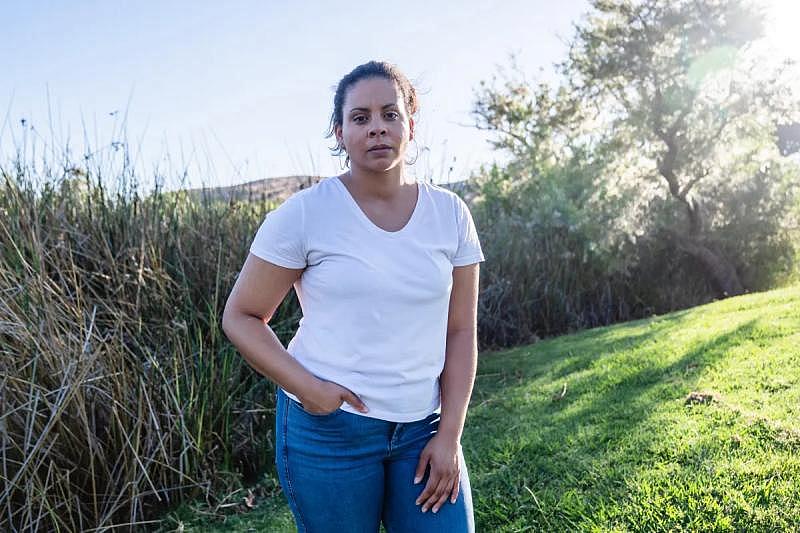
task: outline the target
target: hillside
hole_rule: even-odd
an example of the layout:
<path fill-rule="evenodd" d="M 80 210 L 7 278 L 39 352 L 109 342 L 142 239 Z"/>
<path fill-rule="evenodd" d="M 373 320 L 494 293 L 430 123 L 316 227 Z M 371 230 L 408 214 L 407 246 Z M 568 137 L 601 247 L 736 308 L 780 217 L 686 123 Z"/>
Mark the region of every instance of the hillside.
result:
<path fill-rule="evenodd" d="M 734 298 L 658 317 L 586 331 L 503 352 L 481 354 L 477 379 L 462 442 L 472 481 L 477 531 L 770 531 L 800 530 L 800 285 L 789 288 Z M 257 507 L 248 513 L 212 523 L 184 507 L 165 523 L 195 531 L 292 531 L 290 516 L 275 482 L 268 479 L 255 489 Z"/>
<path fill-rule="evenodd" d="M 309 187 L 324 178 L 319 176 L 287 176 L 261 179 L 231 186 L 186 189 L 189 195 L 199 198 L 204 197 L 208 199 L 231 201 L 276 201 L 280 203 L 296 191 Z M 456 181 L 439 185 L 458 192 L 465 198 L 469 195 L 467 181 Z"/>

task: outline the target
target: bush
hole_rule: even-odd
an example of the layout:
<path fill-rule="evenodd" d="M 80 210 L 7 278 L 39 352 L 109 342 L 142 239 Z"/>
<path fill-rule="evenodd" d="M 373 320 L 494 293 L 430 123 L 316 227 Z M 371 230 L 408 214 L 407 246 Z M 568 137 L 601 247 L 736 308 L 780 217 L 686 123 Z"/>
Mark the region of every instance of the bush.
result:
<path fill-rule="evenodd" d="M 606 160 L 575 152 L 571 158 L 551 165 L 536 164 L 527 169 L 519 159 L 503 168 L 484 169 L 477 177 L 470 195 L 474 197 L 473 212 L 482 242 L 491 243 L 486 250 L 487 261 L 483 267 L 479 312 L 479 338 L 483 346 L 504 347 L 530 342 L 536 338 L 663 313 L 708 302 L 716 298 L 719 290 L 711 284 L 701 264 L 689 254 L 681 252 L 675 237 L 683 212 L 665 192 L 642 191 L 640 183 L 626 189 L 609 177 L 613 170 Z M 796 252 L 790 232 L 790 209 L 797 200 L 797 169 L 793 164 L 752 168 L 752 177 L 733 187 L 726 184 L 704 192 L 714 211 L 708 232 L 714 239 L 708 244 L 733 261 L 748 290 L 763 290 L 787 282 L 794 271 Z M 738 174 L 748 169 L 740 164 Z"/>

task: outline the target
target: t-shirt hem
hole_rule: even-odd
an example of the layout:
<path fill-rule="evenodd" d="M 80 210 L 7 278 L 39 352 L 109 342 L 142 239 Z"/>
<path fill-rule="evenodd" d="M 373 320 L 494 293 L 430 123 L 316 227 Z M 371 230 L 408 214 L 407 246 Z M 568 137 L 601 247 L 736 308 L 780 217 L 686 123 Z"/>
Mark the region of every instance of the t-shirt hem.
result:
<path fill-rule="evenodd" d="M 400 415 L 396 413 L 373 409 L 370 409 L 368 413 L 362 413 L 351 406 L 347 403 L 343 403 L 339 409 L 345 412 L 357 415 L 380 419 L 386 421 L 405 423 L 421 420 L 432 414 L 441 412 L 441 404 L 438 400 L 435 406 L 430 406 L 424 410 L 411 413 L 404 413 Z M 285 394 L 290 398 L 298 402 L 301 402 L 296 396 L 282 389 Z"/>
<path fill-rule="evenodd" d="M 346 403 L 343 403 L 340 409 L 346 412 L 357 415 L 362 416 L 380 419 L 386 421 L 405 423 L 412 422 L 424 419 L 431 414 L 440 412 L 440 404 L 434 408 L 430 408 L 414 413 L 405 413 L 401 415 L 371 408 L 368 413 L 362 413 Z"/>
<path fill-rule="evenodd" d="M 254 255 L 264 260 L 286 268 L 303 268 L 307 266 L 306 264 L 296 262 L 274 254 L 265 252 L 251 248 L 250 251 Z"/>
<path fill-rule="evenodd" d="M 470 256 L 451 260 L 454 267 L 455 266 L 465 266 L 467 265 L 485 261 L 484 255 L 480 254 L 475 254 Z"/>

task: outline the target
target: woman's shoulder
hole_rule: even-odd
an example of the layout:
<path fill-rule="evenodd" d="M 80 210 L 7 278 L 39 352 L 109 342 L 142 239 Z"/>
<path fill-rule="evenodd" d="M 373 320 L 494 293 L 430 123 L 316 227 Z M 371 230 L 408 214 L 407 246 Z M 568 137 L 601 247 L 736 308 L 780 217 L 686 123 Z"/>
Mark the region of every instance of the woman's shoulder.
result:
<path fill-rule="evenodd" d="M 294 191 L 283 202 L 289 202 L 306 204 L 313 202 L 325 201 L 333 192 L 335 185 L 333 181 L 336 177 L 322 177 L 316 182 L 310 185 Z"/>
<path fill-rule="evenodd" d="M 449 208 L 456 212 L 461 211 L 467 207 L 465 202 L 458 193 L 444 186 L 428 182 L 419 181 L 420 184 L 424 184 L 425 189 L 428 191 L 428 195 L 439 209 Z"/>
<path fill-rule="evenodd" d="M 419 185 L 423 186 L 431 197 L 438 201 L 450 203 L 454 202 L 459 197 L 456 193 L 443 186 L 427 181 L 418 181 Z"/>

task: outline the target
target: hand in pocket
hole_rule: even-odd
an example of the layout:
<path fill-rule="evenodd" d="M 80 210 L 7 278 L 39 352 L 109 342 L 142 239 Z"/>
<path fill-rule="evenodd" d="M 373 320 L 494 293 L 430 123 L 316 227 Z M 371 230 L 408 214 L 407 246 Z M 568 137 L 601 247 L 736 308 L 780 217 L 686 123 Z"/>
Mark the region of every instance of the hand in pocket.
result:
<path fill-rule="evenodd" d="M 343 402 L 347 402 L 355 408 L 364 413 L 368 412 L 368 409 L 361 399 L 353 392 L 337 383 L 320 379 L 318 383 L 309 391 L 302 395 L 298 395 L 302 405 L 305 410 L 312 414 L 321 415 L 330 414 L 339 408 Z"/>

